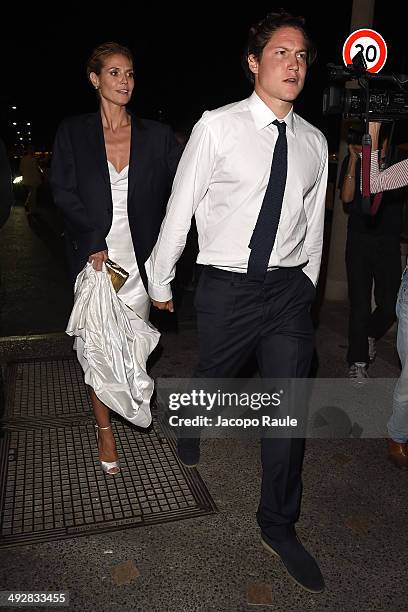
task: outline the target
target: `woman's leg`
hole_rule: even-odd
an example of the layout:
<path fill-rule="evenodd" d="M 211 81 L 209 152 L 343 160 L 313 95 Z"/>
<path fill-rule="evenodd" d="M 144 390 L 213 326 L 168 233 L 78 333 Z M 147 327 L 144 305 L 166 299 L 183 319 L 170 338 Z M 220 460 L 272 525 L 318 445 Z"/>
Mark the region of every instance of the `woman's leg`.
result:
<path fill-rule="evenodd" d="M 102 402 L 98 398 L 92 388 L 88 386 L 90 396 L 95 418 L 98 428 L 98 443 L 99 457 L 101 461 L 109 462 L 113 462 L 118 460 L 116 445 L 110 421 L 110 409 Z"/>

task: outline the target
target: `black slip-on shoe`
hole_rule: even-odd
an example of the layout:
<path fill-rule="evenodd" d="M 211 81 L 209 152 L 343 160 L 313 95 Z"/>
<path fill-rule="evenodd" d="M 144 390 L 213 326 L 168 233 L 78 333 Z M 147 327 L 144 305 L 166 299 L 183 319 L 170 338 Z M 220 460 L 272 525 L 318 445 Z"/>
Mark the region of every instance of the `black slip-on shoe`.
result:
<path fill-rule="evenodd" d="M 295 534 L 282 542 L 272 540 L 262 533 L 261 536 L 261 543 L 267 551 L 279 558 L 290 576 L 297 584 L 306 590 L 313 593 L 320 593 L 324 591 L 325 585 L 324 580 L 317 562 L 305 548 Z"/>
<path fill-rule="evenodd" d="M 200 458 L 200 438 L 180 438 L 177 442 L 177 454 L 180 461 L 185 467 L 193 468 L 197 466 L 199 462 Z"/>

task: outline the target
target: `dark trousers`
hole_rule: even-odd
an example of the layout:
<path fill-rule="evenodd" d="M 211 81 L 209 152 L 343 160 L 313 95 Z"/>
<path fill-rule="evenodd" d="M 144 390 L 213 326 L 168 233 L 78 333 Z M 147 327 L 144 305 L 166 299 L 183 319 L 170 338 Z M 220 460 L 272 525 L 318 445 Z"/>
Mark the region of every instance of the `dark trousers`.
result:
<path fill-rule="evenodd" d="M 251 354 L 255 353 L 262 378 L 304 378 L 308 376 L 314 347 L 314 333 L 310 315 L 310 307 L 315 295 L 314 285 L 300 268 L 285 268 L 268 272 L 264 282 L 251 281 L 244 275 L 204 266 L 196 293 L 196 301 L 199 347 L 199 363 L 194 376 L 200 378 L 228 378 L 236 376 Z M 262 476 L 261 497 L 257 514 L 257 519 L 262 531 L 271 539 L 280 540 L 285 539 L 299 517 L 302 486 L 301 473 L 304 450 L 304 438 L 263 438 L 261 444 Z"/>
<path fill-rule="evenodd" d="M 378 236 L 360 233 L 349 233 L 346 246 L 346 261 L 350 307 L 349 320 L 348 349 L 347 357 L 349 364 L 356 362 L 368 362 L 368 337 L 381 338 L 395 321 L 395 309 L 397 296 L 401 280 L 401 264 L 399 240 L 398 236 Z M 376 309 L 371 313 L 371 305 L 373 280 Z"/>

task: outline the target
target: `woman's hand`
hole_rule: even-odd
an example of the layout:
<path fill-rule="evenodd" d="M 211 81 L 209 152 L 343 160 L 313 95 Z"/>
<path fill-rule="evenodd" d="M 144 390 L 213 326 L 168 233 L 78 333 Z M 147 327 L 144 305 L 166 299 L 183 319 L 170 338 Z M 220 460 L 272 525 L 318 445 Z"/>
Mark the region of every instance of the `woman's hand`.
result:
<path fill-rule="evenodd" d="M 105 263 L 108 258 L 108 252 L 109 251 L 105 250 L 90 255 L 88 259 L 88 262 L 92 263 L 93 267 L 96 271 L 102 271 L 102 267 L 103 263 Z"/>
<path fill-rule="evenodd" d="M 167 310 L 173 314 L 174 310 L 173 300 L 169 300 L 164 302 L 162 302 L 152 299 L 152 303 L 154 307 L 158 308 L 160 310 Z"/>

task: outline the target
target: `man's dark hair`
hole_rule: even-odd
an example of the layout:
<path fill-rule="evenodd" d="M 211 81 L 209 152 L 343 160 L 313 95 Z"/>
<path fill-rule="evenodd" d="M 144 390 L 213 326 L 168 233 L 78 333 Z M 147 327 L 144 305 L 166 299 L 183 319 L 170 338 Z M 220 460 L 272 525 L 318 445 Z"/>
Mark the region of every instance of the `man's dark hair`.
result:
<path fill-rule="evenodd" d="M 283 9 L 280 9 L 276 12 L 271 12 L 267 14 L 265 18 L 252 26 L 249 31 L 247 45 L 242 57 L 242 65 L 246 75 L 251 82 L 254 84 L 255 78 L 248 65 L 248 57 L 253 54 L 259 62 L 264 49 L 273 34 L 279 29 L 283 27 L 290 27 L 295 28 L 302 32 L 307 46 L 307 64 L 310 65 L 316 57 L 316 49 L 306 29 L 305 20 L 302 16 L 294 16 Z"/>

